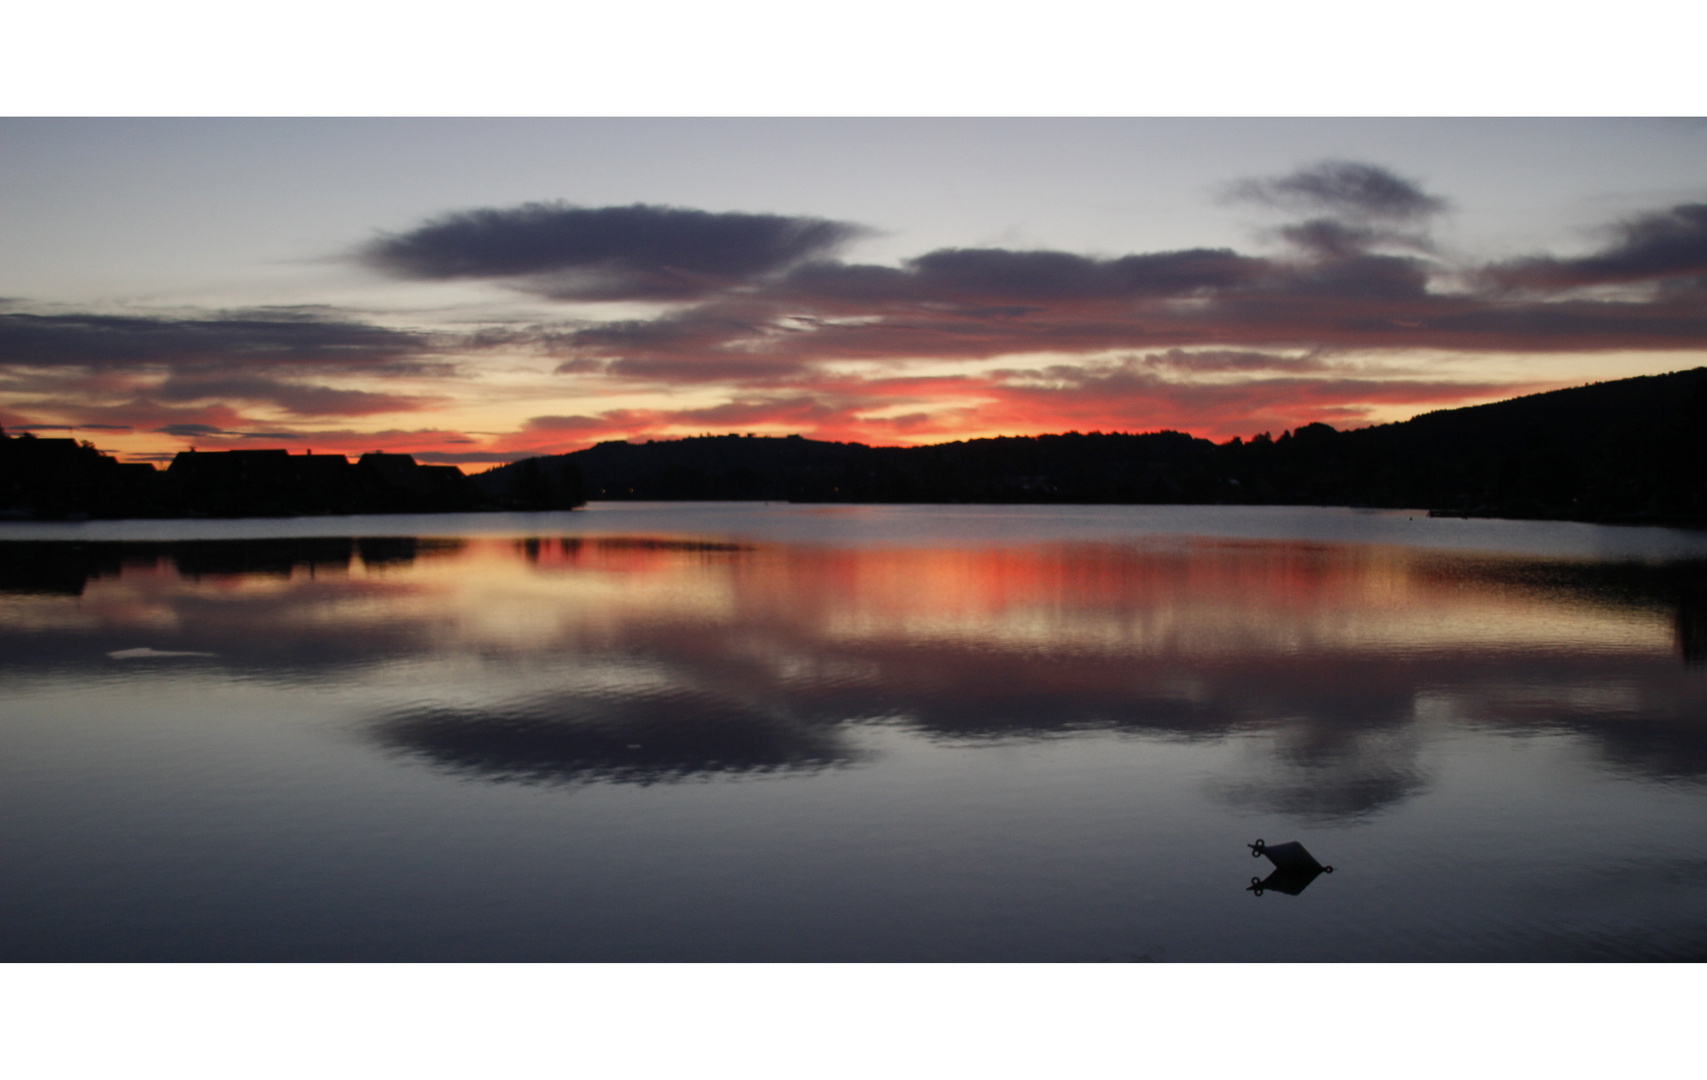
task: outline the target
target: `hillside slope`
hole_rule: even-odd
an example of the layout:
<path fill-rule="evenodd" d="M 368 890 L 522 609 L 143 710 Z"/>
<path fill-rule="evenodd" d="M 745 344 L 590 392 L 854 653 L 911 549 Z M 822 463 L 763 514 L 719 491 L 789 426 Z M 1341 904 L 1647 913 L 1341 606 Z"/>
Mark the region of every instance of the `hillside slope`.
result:
<path fill-rule="evenodd" d="M 1403 422 L 1344 432 L 1316 423 L 1281 436 L 1216 444 L 1176 432 L 1141 434 L 1070 434 L 973 440 L 910 448 L 730 435 L 642 443 L 608 442 L 577 452 L 504 467 L 477 479 L 507 475 L 524 467 L 578 470 L 592 499 L 752 499 L 807 502 L 1182 503 L 1350 505 L 1431 509 L 1446 513 L 1599 521 L 1707 523 L 1707 367 L 1688 371 L 1602 383 L 1425 415 Z"/>

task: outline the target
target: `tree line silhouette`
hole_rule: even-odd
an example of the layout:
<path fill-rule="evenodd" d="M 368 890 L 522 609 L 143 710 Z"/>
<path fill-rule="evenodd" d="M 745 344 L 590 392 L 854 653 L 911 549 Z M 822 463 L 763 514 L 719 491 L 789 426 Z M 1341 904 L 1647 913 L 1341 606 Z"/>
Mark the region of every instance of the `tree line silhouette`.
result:
<path fill-rule="evenodd" d="M 281 449 L 179 453 L 165 471 L 146 463 L 121 463 L 87 443 L 65 438 L 7 437 L 0 431 L 0 519 L 243 517 L 573 509 L 586 501 L 584 487 L 574 469 L 534 462 L 499 475 L 467 476 L 452 466 L 420 465 L 408 454 L 368 453 L 353 463 L 342 455 L 291 454 Z"/>
<path fill-rule="evenodd" d="M 981 439 L 915 447 L 879 447 L 803 439 L 724 435 L 642 443 L 608 442 L 542 462 L 574 463 L 583 475 L 591 498 L 613 500 L 753 499 L 802 502 L 1333 505 L 1426 509 L 1439 514 L 1625 522 L 1707 523 L 1707 367 L 1689 371 L 1621 380 L 1422 415 L 1406 422 L 1342 431 L 1322 423 L 1218 444 L 1171 430 L 1147 434 L 1085 433 Z"/>
<path fill-rule="evenodd" d="M 1422 415 L 1404 422 L 1343 431 L 1322 423 L 1218 443 L 1174 431 L 1134 434 L 1096 432 L 967 440 L 918 447 L 879 447 L 787 437 L 724 435 L 636 443 L 610 441 L 568 454 L 530 458 L 469 477 L 448 466 L 419 465 L 408 454 L 366 454 L 353 464 L 341 455 L 291 455 L 281 450 L 179 453 L 167 470 L 118 462 L 85 442 L 0 435 L 0 516 L 19 518 L 222 516 L 569 509 L 594 500 L 761 500 L 794 502 L 1331 505 L 1424 509 L 1437 514 L 1641 523 L 1707 524 L 1707 367 L 1688 371 L 1620 380 Z"/>

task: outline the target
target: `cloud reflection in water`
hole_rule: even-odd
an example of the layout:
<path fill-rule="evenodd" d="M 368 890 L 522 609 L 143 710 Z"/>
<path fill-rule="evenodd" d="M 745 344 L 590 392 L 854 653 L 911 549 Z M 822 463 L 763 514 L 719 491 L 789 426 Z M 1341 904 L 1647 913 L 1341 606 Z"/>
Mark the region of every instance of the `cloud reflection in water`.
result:
<path fill-rule="evenodd" d="M 817 769 L 858 761 L 849 727 L 881 717 L 930 740 L 959 744 L 1070 737 L 1087 730 L 1166 739 L 1251 738 L 1251 769 L 1211 783 L 1224 801 L 1307 820 L 1355 820 L 1414 797 L 1430 783 L 1419 753 L 1423 723 L 1465 724 L 1516 734 L 1563 731 L 1583 739 L 1611 768 L 1669 780 L 1707 777 L 1707 688 L 1697 668 L 1702 564 L 1579 563 L 1312 543 L 1201 540 L 865 549 L 646 536 L 459 540 L 361 539 L 82 545 L 1 545 L 0 671 L 93 664 L 120 649 L 218 652 L 225 670 L 293 684 L 357 679 L 406 663 L 422 674 L 408 705 L 374 711 L 368 731 L 388 751 L 496 781 L 665 781 L 705 775 Z M 641 673 L 632 685 L 589 689 L 586 672 L 602 664 Z"/>
<path fill-rule="evenodd" d="M 420 708 L 396 712 L 373 722 L 372 734 L 385 747 L 452 770 L 490 780 L 541 782 L 596 780 L 650 783 L 714 774 L 811 769 L 846 763 L 856 757 L 830 726 L 800 722 L 689 693 L 615 700 L 565 695 L 510 703 L 489 709 Z"/>

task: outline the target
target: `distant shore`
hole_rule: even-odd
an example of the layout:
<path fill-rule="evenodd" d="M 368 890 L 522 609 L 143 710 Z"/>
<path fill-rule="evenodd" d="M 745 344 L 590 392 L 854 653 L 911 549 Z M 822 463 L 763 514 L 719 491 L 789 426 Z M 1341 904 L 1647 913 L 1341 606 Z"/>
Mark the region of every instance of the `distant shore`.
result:
<path fill-rule="evenodd" d="M 1218 444 L 1180 432 L 1080 433 L 992 438 L 905 447 L 733 434 L 633 443 L 615 440 L 566 454 L 532 457 L 468 477 L 452 467 L 419 465 L 409 454 L 365 454 L 354 464 L 341 455 L 289 454 L 282 449 L 179 453 L 167 470 L 118 462 L 86 442 L 0 435 L 0 520 L 48 520 L 564 510 L 594 499 L 617 501 L 751 501 L 893 505 L 1191 505 L 1427 508 L 1431 515 L 1701 528 L 1707 525 L 1707 367 L 1548 392 L 1486 405 L 1428 413 L 1401 423 L 1341 431 L 1323 423 Z"/>

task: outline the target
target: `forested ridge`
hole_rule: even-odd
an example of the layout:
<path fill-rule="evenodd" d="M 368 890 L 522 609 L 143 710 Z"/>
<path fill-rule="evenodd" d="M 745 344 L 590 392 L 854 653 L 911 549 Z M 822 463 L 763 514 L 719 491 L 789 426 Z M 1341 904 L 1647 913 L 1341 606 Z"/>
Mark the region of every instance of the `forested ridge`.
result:
<path fill-rule="evenodd" d="M 1425 509 L 1436 513 L 1606 522 L 1707 524 L 1707 367 L 1688 371 L 1607 382 L 1421 415 L 1405 422 L 1341 431 L 1319 422 L 1281 433 L 1218 443 L 1173 431 L 1132 434 L 1095 432 L 979 439 L 913 447 L 877 447 L 788 436 L 716 435 L 638 443 L 611 441 L 571 453 L 530 458 L 468 477 L 451 467 L 420 465 L 407 455 L 289 455 L 283 449 L 180 453 L 168 469 L 119 462 L 86 443 L 0 434 L 0 516 L 13 518 L 224 516 L 569 509 L 591 500 L 760 500 L 797 502 L 1330 505 Z"/>
<path fill-rule="evenodd" d="M 969 440 L 920 447 L 878 447 L 804 439 L 724 435 L 638 443 L 606 442 L 574 453 L 536 460 L 549 469 L 575 464 L 592 499 L 919 503 L 1134 503 L 1342 505 L 1426 509 L 1441 513 L 1596 521 L 1707 523 L 1707 367 L 1688 371 L 1608 382 L 1422 415 L 1404 422 L 1344 431 L 1317 422 L 1292 431 L 1219 443 L 1171 431 L 1142 434 L 1081 433 Z M 522 462 L 494 472 L 529 468 Z"/>

